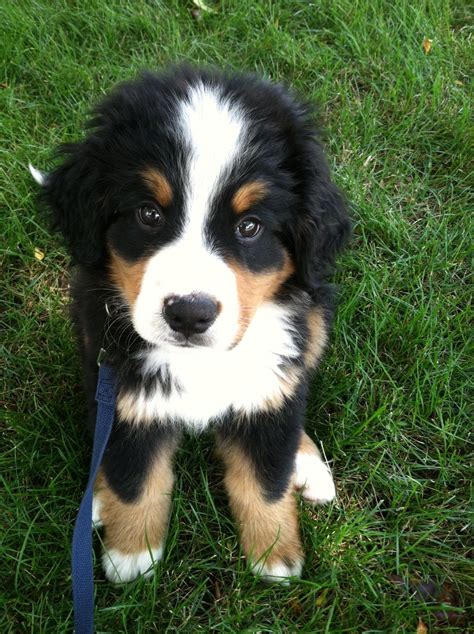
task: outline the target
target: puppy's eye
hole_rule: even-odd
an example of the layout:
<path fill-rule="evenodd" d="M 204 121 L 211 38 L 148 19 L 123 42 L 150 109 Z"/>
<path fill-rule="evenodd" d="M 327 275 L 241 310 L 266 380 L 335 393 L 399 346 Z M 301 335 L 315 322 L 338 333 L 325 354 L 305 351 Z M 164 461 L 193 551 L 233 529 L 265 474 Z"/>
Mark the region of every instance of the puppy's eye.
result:
<path fill-rule="evenodd" d="M 156 207 L 152 205 L 144 205 L 137 209 L 137 216 L 140 222 L 144 225 L 151 228 L 157 228 L 163 223 L 164 219 L 162 212 Z"/>
<path fill-rule="evenodd" d="M 253 218 L 247 218 L 240 223 L 236 228 L 236 233 L 238 238 L 243 239 L 251 239 L 256 237 L 261 231 L 263 227 L 261 223 L 257 219 Z"/>

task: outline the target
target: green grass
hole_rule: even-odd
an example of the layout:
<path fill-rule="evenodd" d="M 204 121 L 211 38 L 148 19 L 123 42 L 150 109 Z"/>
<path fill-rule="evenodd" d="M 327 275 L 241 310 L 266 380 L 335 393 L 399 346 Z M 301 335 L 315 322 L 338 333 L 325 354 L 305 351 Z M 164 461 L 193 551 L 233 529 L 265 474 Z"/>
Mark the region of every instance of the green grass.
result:
<path fill-rule="evenodd" d="M 473 579 L 469 559 L 469 440 L 467 350 L 471 313 L 468 279 L 470 197 L 468 179 L 473 137 L 469 97 L 470 39 L 468 5 L 461 2 L 396 0 L 284 0 L 272 2 L 224 0 L 197 21 L 190 1 L 4 0 L 0 12 L 2 59 L 6 60 L 0 93 L 2 151 L 3 315 L 2 357 L 6 362 L 0 465 L 3 493 L 0 502 L 0 632 L 72 632 L 69 550 L 74 518 L 86 479 L 89 448 L 81 423 L 85 415 L 79 365 L 67 316 L 67 260 L 59 239 L 51 235 L 47 221 L 35 208 L 36 188 L 27 171 L 28 160 L 42 169 L 49 167 L 55 144 L 77 138 L 88 109 L 102 94 L 143 67 L 159 68 L 171 60 L 188 60 L 250 70 L 293 84 L 304 96 L 321 101 L 335 177 L 353 203 L 355 238 L 339 264 L 340 306 L 330 348 L 315 379 L 306 428 L 320 439 L 336 473 L 339 501 L 315 510 L 301 504 L 301 524 L 307 556 L 303 579 L 289 589 L 264 585 L 247 572 L 223 493 L 221 467 L 212 460 L 212 440 L 206 437 L 189 438 L 177 457 L 177 479 L 165 559 L 150 583 L 140 580 L 124 587 L 111 587 L 96 566 L 96 624 L 99 632 L 415 632 L 420 617 L 432 630 L 466 632 Z M 446 602 L 459 604 L 458 620 L 449 624 L 435 620 L 439 605 L 424 604 L 391 580 L 393 575 L 444 585 Z M 424 37 L 434 40 L 429 55 L 421 47 Z M 42 262 L 34 257 L 35 246 L 46 254 Z"/>

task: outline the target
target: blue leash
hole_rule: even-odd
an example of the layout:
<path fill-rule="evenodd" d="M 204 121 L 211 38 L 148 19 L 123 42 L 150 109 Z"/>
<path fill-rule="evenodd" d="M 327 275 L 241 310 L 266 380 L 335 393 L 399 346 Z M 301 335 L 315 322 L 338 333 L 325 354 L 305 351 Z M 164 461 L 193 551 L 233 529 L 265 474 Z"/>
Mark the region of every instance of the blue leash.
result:
<path fill-rule="evenodd" d="M 88 484 L 79 509 L 74 529 L 72 544 L 72 580 L 75 634 L 94 634 L 94 595 L 92 549 L 92 511 L 93 489 L 97 474 L 114 423 L 117 380 L 115 370 L 106 364 L 100 362 L 99 353 L 99 371 L 96 394 L 97 412 L 92 455 Z"/>

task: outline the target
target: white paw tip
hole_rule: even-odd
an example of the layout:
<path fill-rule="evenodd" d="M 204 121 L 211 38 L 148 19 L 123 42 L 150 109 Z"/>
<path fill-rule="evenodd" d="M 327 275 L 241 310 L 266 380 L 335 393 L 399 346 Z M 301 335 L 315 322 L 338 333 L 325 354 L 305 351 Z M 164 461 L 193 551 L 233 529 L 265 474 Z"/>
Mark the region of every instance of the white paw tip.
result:
<path fill-rule="evenodd" d="M 160 546 L 159 548 L 147 550 L 132 554 L 125 554 L 116 549 L 111 549 L 103 553 L 102 558 L 103 569 L 108 580 L 114 583 L 122 583 L 130 581 L 142 575 L 146 578 L 150 577 L 153 573 L 153 565 L 157 563 L 162 557 L 164 548 Z"/>
<path fill-rule="evenodd" d="M 265 563 L 257 563 L 252 565 L 252 572 L 266 581 L 279 583 L 282 585 L 290 585 L 290 577 L 300 577 L 302 572 L 303 564 L 303 560 L 299 560 L 291 565 L 286 564 L 282 561 L 271 564 Z"/>
<path fill-rule="evenodd" d="M 307 454 L 299 452 L 296 457 L 295 474 L 295 486 L 299 489 L 301 489 L 301 493 L 306 500 L 315 504 L 323 504 L 332 501 L 336 495 L 335 485 L 329 467 L 322 461 L 320 457 L 314 454 Z"/>
<path fill-rule="evenodd" d="M 45 184 L 46 180 L 47 174 L 37 169 L 30 163 L 29 162 L 28 167 L 30 172 L 33 178 L 38 184 L 42 186 Z"/>

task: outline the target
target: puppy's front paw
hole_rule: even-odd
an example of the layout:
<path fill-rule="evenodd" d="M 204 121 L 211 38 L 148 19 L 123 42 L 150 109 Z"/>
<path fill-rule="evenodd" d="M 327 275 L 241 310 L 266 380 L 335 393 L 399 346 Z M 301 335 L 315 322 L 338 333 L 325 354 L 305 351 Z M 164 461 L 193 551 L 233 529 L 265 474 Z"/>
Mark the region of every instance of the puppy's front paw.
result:
<path fill-rule="evenodd" d="M 314 504 L 323 504 L 329 502 L 334 499 L 336 494 L 335 487 L 331 472 L 329 468 L 317 454 L 313 453 L 306 453 L 299 451 L 296 456 L 295 471 L 295 484 L 296 488 L 301 489 L 302 496 L 308 501 Z"/>
<path fill-rule="evenodd" d="M 300 557 L 294 561 L 272 558 L 271 563 L 270 561 L 260 562 L 252 565 L 252 571 L 255 575 L 259 576 L 264 580 L 270 582 L 275 582 L 285 586 L 290 584 L 290 577 L 300 577 L 303 566 L 303 561 Z"/>
<path fill-rule="evenodd" d="M 161 545 L 159 548 L 147 550 L 131 554 L 127 554 L 115 549 L 106 550 L 103 554 L 102 559 L 103 568 L 107 579 L 114 583 L 121 583 L 131 581 L 141 575 L 148 579 L 153 573 L 153 566 L 162 558 L 163 552 L 163 548 Z"/>

